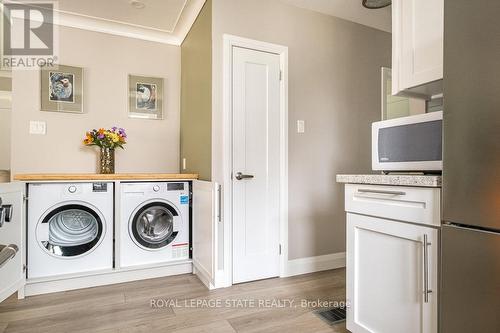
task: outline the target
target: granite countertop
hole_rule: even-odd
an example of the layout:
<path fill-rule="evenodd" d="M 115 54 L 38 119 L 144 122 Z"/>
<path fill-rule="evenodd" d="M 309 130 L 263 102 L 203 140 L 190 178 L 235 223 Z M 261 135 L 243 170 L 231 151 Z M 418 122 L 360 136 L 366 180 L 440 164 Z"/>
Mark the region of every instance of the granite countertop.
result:
<path fill-rule="evenodd" d="M 30 182 L 31 181 L 35 182 L 46 181 L 71 181 L 94 180 L 107 180 L 111 181 L 118 180 L 193 180 L 198 179 L 198 174 L 177 174 L 155 173 L 128 173 L 106 174 L 60 174 L 48 173 L 46 174 L 17 174 L 14 176 L 14 180 Z"/>
<path fill-rule="evenodd" d="M 442 187 L 442 176 L 438 175 L 385 175 L 381 174 L 349 175 L 342 174 L 344 175 L 337 175 L 335 180 L 339 183 L 366 184 L 380 185 L 403 186 L 426 187 Z"/>

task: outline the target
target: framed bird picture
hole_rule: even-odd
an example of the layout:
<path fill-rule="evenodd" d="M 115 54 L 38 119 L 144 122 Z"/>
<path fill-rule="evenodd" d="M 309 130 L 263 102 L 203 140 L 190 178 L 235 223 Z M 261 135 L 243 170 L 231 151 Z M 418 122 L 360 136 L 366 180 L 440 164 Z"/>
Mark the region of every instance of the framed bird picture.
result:
<path fill-rule="evenodd" d="M 41 80 L 41 111 L 83 113 L 83 68 L 63 65 L 59 65 L 56 67 L 42 67 L 40 76 Z"/>
<path fill-rule="evenodd" d="M 133 75 L 129 75 L 128 79 L 129 101 L 129 117 L 133 118 L 154 119 L 163 119 L 163 104 L 164 78 L 159 78 Z"/>

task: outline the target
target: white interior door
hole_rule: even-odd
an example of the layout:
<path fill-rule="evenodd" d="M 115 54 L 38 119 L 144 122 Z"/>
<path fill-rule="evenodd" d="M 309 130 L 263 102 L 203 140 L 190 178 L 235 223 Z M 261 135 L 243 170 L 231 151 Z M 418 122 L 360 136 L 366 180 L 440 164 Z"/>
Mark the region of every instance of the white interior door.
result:
<path fill-rule="evenodd" d="M 16 183 L 10 184 L 0 184 L 0 197 L 1 201 L 0 208 L 0 302 L 1 302 L 21 288 L 24 281 L 23 260 L 23 232 L 24 210 L 24 202 L 23 198 L 24 192 L 24 184 Z"/>
<path fill-rule="evenodd" d="M 233 283 L 237 283 L 279 276 L 279 216 L 280 149 L 280 55 L 237 47 L 233 47 L 233 74 L 232 81 L 233 103 L 233 139 L 232 143 L 233 159 Z"/>

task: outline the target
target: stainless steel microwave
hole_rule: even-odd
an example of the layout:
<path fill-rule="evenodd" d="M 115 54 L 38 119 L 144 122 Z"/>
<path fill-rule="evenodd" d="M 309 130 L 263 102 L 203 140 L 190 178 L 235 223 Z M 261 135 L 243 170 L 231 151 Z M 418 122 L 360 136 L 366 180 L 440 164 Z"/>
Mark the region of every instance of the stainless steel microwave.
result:
<path fill-rule="evenodd" d="M 442 170 L 442 121 L 443 113 L 440 111 L 419 115 L 411 116 L 376 122 L 372 124 L 372 169 L 379 171 L 409 171 L 436 172 Z"/>

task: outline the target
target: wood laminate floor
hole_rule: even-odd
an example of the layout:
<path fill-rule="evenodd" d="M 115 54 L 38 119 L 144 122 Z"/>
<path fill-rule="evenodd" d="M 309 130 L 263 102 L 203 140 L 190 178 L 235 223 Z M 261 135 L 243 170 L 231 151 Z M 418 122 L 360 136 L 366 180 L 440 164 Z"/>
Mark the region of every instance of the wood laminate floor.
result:
<path fill-rule="evenodd" d="M 95 332 L 99 333 L 166 332 L 214 332 L 218 333 L 233 332 L 347 332 L 344 323 L 331 326 L 320 319 L 313 313 L 316 304 L 309 303 L 305 308 L 305 300 L 312 302 L 319 300 L 332 302 L 345 300 L 345 269 L 334 270 L 280 279 L 272 279 L 236 285 L 229 288 L 208 291 L 194 275 L 182 275 L 100 287 L 29 297 L 24 300 L 17 300 L 15 295 L 0 304 L 0 333 L 21 332 Z"/>

